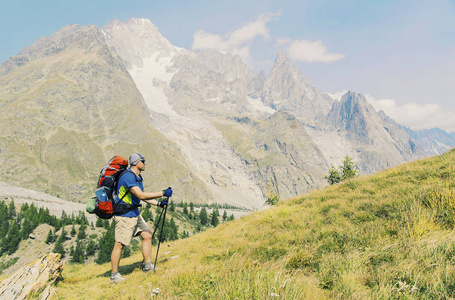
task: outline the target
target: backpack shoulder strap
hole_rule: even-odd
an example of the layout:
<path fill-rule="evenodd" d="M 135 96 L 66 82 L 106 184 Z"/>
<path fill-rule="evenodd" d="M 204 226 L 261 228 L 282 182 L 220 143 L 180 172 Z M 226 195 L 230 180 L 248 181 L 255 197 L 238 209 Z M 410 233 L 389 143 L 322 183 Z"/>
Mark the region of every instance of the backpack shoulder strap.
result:
<path fill-rule="evenodd" d="M 132 171 L 129 169 L 122 171 L 119 176 L 118 179 L 119 180 L 122 175 L 126 173 L 130 173 L 134 175 L 137 182 L 138 181 L 139 181 L 137 178 L 136 174 Z M 118 203 L 123 200 L 124 197 L 127 196 L 130 191 L 129 188 L 126 193 L 119 199 L 120 200 L 115 202 Z M 143 176 L 139 175 L 140 180 L 141 182 L 142 181 L 142 177 Z"/>
<path fill-rule="evenodd" d="M 115 204 L 116 202 L 116 204 L 121 202 L 123 199 L 123 198 L 127 196 L 130 191 L 128 188 L 127 191 L 118 201 L 114 201 Z M 123 171 L 122 171 L 118 177 L 118 181 L 119 181 L 122 175 L 128 172 L 133 173 L 133 174 L 135 173 L 130 170 L 125 170 Z"/>

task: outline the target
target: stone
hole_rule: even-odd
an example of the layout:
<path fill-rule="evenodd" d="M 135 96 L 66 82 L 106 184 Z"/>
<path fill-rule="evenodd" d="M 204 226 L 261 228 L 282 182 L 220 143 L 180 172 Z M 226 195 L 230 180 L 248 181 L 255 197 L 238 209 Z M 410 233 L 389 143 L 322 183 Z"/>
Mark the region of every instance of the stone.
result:
<path fill-rule="evenodd" d="M 39 298 L 43 300 L 48 299 L 52 296 L 54 290 L 52 286 L 61 275 L 63 268 L 63 264 L 60 259 L 61 255 L 54 253 L 50 253 L 19 269 L 11 276 L 0 283 L 0 299 L 16 299 L 14 300 L 24 299 L 36 293 L 40 293 Z"/>

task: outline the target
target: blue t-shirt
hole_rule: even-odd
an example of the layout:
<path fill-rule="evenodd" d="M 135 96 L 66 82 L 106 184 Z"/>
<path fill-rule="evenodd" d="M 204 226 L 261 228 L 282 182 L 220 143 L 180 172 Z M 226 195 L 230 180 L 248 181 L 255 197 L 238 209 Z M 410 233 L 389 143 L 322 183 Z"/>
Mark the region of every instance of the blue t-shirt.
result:
<path fill-rule="evenodd" d="M 141 174 L 138 176 L 128 168 L 128 171 L 123 173 L 120 177 L 118 183 L 117 196 L 116 203 L 123 203 L 130 204 L 138 206 L 140 205 L 140 199 L 132 193 L 132 192 L 128 190 L 132 187 L 137 186 L 143 191 L 143 183 Z M 138 207 L 126 213 L 118 216 L 126 217 L 137 217 L 140 213 Z M 128 192 L 126 196 L 123 195 Z"/>

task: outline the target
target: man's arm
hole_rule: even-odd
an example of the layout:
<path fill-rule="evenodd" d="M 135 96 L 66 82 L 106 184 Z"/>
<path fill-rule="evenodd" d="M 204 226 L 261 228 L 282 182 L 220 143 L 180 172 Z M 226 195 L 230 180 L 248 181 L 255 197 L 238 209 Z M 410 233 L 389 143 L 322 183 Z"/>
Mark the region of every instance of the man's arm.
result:
<path fill-rule="evenodd" d="M 138 186 L 134 186 L 130 188 L 131 193 L 133 194 L 141 200 L 147 203 L 158 206 L 159 204 L 160 203 L 156 200 L 152 200 L 163 196 L 163 192 L 162 191 L 158 192 L 143 192 Z"/>

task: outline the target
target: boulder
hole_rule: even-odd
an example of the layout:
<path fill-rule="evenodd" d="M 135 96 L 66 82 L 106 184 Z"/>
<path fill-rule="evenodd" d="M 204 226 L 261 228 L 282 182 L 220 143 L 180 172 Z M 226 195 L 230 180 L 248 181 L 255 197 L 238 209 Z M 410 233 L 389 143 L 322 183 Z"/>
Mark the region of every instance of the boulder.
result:
<path fill-rule="evenodd" d="M 63 264 L 60 259 L 61 254 L 50 253 L 18 270 L 11 276 L 0 283 L 0 299 L 24 299 L 32 295 L 37 296 L 41 299 L 49 299 L 54 291 L 52 286 L 61 275 L 63 268 Z"/>

